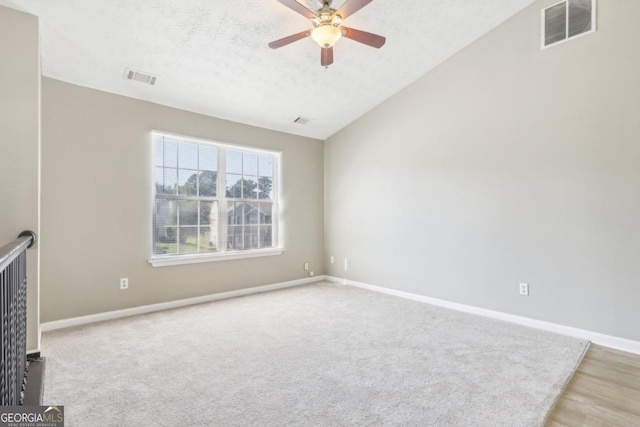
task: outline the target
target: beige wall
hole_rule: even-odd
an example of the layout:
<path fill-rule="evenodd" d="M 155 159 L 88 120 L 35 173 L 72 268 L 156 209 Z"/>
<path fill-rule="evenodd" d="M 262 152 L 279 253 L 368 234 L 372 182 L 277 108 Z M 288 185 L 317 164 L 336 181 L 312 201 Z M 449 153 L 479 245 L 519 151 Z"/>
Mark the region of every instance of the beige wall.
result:
<path fill-rule="evenodd" d="M 628 338 L 640 341 L 640 137 L 640 27 L 636 22 L 640 12 L 639 0 L 599 1 L 598 32 L 546 50 L 540 50 L 540 9 L 556 0 L 538 1 L 336 135 L 325 144 L 325 256 L 336 256 L 336 264 L 326 264 L 328 274 L 349 279 Z M 530 297 L 518 296 L 518 282 L 530 283 Z M 346 256 L 352 259 L 350 271 L 344 273 L 342 259 Z"/>
<path fill-rule="evenodd" d="M 42 296 L 41 317 L 43 322 L 305 278 L 303 263 L 308 260 L 316 274 L 323 274 L 322 244 L 323 240 L 323 142 L 226 121 L 81 87 L 45 78 L 42 87 Z M 150 254 L 152 198 L 150 130 L 159 130 L 184 135 L 282 151 L 284 252 L 279 256 L 154 268 L 147 262 Z M 121 277 L 129 277 L 129 290 L 121 291 L 118 284 Z"/>
<path fill-rule="evenodd" d="M 25 230 L 32 230 L 39 234 L 39 174 L 40 116 L 40 67 L 38 21 L 36 17 L 0 6 L 0 167 L 0 247 L 17 238 L 19 233 Z M 28 325 L 27 350 L 37 350 L 39 345 L 38 294 L 38 255 L 39 249 L 37 245 L 28 251 Z"/>

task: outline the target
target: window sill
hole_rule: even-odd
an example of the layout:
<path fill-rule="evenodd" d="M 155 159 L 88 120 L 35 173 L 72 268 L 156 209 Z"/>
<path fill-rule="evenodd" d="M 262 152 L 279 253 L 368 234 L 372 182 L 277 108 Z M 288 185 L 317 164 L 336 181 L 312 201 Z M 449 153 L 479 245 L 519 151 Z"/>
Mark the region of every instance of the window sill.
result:
<path fill-rule="evenodd" d="M 284 251 L 280 248 L 275 248 L 273 249 L 240 251 L 220 253 L 191 255 L 171 256 L 154 257 L 149 260 L 149 263 L 154 267 L 159 267 L 177 265 L 200 263 L 209 262 L 230 260 L 280 255 Z"/>

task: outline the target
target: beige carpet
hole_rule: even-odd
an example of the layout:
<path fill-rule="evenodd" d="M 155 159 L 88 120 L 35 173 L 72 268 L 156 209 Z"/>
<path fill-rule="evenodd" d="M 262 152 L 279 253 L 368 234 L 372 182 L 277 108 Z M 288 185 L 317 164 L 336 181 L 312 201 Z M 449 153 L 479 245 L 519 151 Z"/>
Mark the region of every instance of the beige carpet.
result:
<path fill-rule="evenodd" d="M 322 283 L 69 329 L 44 333 L 42 347 L 47 363 L 43 404 L 65 405 L 67 426 L 337 426 L 346 425 L 539 426 L 582 357 L 587 345 L 584 341 L 457 312 L 346 286 Z"/>

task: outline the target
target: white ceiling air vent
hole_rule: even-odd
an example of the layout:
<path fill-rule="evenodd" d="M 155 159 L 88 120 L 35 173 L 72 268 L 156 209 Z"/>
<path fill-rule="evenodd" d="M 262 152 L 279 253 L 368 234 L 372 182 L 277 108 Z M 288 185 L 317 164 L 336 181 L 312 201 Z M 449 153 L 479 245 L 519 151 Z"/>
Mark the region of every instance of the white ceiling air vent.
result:
<path fill-rule="evenodd" d="M 591 33 L 595 31 L 596 17 L 596 0 L 563 0 L 548 7 L 542 10 L 542 47 L 543 49 L 549 46 L 574 38 L 578 36 Z"/>
<path fill-rule="evenodd" d="M 151 85 L 155 85 L 157 78 L 158 77 L 150 74 L 126 68 L 124 78 L 126 79 L 135 81 Z"/>
<path fill-rule="evenodd" d="M 306 117 L 300 116 L 294 120 L 294 124 L 295 123 L 302 125 L 305 125 L 309 123 L 312 119 Z"/>

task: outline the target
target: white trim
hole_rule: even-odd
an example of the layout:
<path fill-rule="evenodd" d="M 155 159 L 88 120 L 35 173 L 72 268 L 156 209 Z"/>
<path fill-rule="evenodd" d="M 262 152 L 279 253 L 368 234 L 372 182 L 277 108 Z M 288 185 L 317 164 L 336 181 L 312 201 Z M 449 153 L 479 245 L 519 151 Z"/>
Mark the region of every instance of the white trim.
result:
<path fill-rule="evenodd" d="M 600 345 L 640 355 L 640 342 L 586 330 L 525 317 L 481 308 L 434 298 L 402 291 L 387 288 L 330 276 L 326 276 L 326 280 L 336 283 L 352 286 L 390 295 L 434 305 L 454 310 L 509 322 L 521 325 L 587 340 Z"/>
<path fill-rule="evenodd" d="M 284 249 L 276 248 L 274 249 L 266 249 L 226 252 L 206 254 L 183 255 L 158 257 L 152 258 L 147 261 L 154 267 L 162 267 L 167 266 L 189 264 L 239 259 L 260 257 L 281 255 Z"/>
<path fill-rule="evenodd" d="M 149 313 L 220 300 L 265 292 L 292 287 L 313 283 L 320 281 L 326 280 L 326 276 L 315 276 L 317 277 L 307 278 L 267 285 L 213 294 L 197 297 L 131 308 L 60 320 L 42 323 L 40 326 L 42 332 L 50 331 L 104 321 L 117 319 L 136 315 Z"/>

